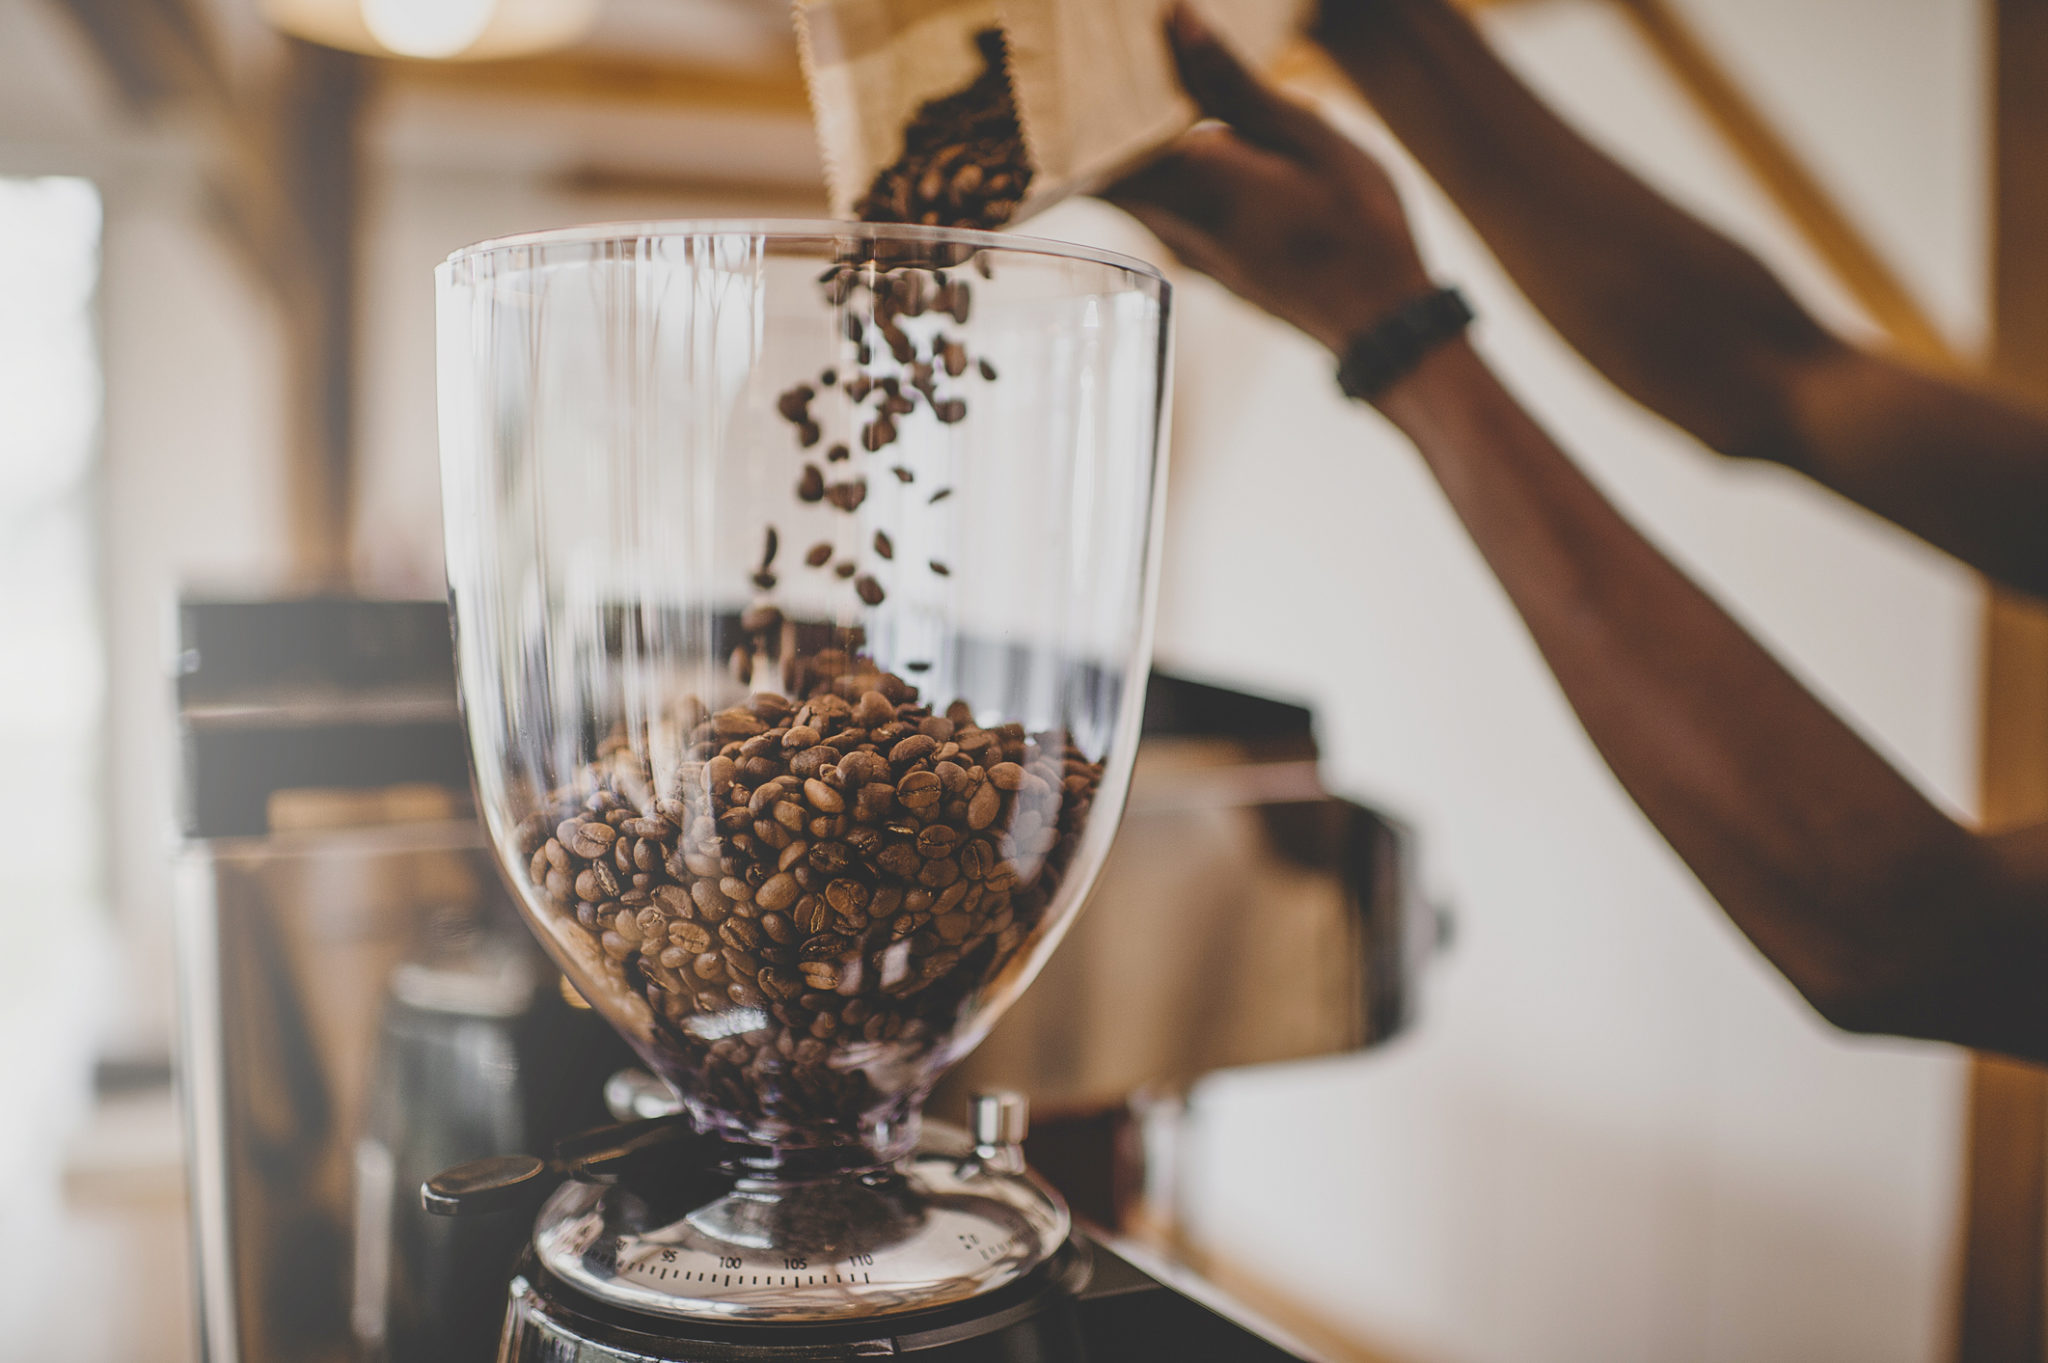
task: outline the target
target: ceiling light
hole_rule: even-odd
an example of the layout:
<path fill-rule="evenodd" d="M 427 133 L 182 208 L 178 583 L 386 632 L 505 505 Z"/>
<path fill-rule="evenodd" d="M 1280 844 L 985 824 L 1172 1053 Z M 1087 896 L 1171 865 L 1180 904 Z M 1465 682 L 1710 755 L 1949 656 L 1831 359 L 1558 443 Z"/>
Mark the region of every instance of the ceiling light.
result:
<path fill-rule="evenodd" d="M 266 17 L 278 28 L 311 41 L 360 52 L 417 58 L 474 60 L 518 56 L 573 44 L 587 32 L 596 13 L 598 0 L 262 0 Z"/>

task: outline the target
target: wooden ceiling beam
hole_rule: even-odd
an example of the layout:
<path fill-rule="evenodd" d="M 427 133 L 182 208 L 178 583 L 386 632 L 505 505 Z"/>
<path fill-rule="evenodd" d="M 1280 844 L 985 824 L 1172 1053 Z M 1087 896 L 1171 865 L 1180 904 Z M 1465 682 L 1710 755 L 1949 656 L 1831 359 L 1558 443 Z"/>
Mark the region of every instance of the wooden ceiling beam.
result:
<path fill-rule="evenodd" d="M 809 117 L 808 94 L 797 66 L 748 72 L 575 51 L 494 62 L 435 62 L 388 58 L 376 61 L 384 87 L 394 91 L 543 100 Z"/>
<path fill-rule="evenodd" d="M 1668 0 L 1615 0 L 1661 63 L 1794 227 L 1901 351 L 1922 363 L 1946 369 L 1962 368 L 1962 361 L 1909 289 L 1764 115 L 1722 67 Z"/>
<path fill-rule="evenodd" d="M 210 28 L 189 0 L 53 0 L 54 6 L 82 32 L 129 110 L 146 117 L 179 103 L 202 103 L 219 112 L 229 103 L 229 85 Z"/>

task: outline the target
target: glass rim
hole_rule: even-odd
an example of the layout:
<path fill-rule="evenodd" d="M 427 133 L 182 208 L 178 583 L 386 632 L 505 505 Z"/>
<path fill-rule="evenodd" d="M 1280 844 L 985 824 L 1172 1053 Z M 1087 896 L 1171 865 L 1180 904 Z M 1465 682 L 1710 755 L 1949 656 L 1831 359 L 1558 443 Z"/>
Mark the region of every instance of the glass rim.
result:
<path fill-rule="evenodd" d="M 746 236 L 791 239 L 857 238 L 963 246 L 1015 255 L 1037 255 L 1111 266 L 1148 279 L 1163 290 L 1172 286 L 1158 267 L 1136 256 L 1086 245 L 997 231 L 891 223 L 869 223 L 842 219 L 686 218 L 682 219 L 628 219 L 517 233 L 482 240 L 452 251 L 443 261 L 443 268 L 504 251 L 561 245 L 590 245 L 608 241 L 656 237 Z"/>

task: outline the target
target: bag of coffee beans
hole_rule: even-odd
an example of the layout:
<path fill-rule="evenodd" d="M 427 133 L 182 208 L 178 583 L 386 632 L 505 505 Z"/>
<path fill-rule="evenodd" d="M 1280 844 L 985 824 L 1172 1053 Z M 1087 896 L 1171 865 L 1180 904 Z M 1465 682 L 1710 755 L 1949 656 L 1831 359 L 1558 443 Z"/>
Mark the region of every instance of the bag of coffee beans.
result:
<path fill-rule="evenodd" d="M 1098 189 L 1192 125 L 1197 111 L 1179 89 L 1162 31 L 1163 0 L 796 0 L 797 30 L 835 217 L 990 229 L 1018 220 L 1069 195 Z M 1204 17 L 1252 63 L 1267 64 L 1300 28 L 1308 0 L 1197 0 Z"/>

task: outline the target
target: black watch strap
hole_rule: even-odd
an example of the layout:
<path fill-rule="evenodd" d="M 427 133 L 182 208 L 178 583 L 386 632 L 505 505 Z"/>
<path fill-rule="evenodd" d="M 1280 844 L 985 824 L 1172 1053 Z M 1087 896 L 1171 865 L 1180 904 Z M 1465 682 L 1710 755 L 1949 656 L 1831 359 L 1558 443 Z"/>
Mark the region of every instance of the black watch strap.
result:
<path fill-rule="evenodd" d="M 1476 317 L 1462 293 L 1454 287 L 1440 287 L 1407 303 L 1353 339 L 1345 349 L 1337 374 L 1338 384 L 1349 398 L 1374 401 L 1442 344 L 1460 335 Z"/>

